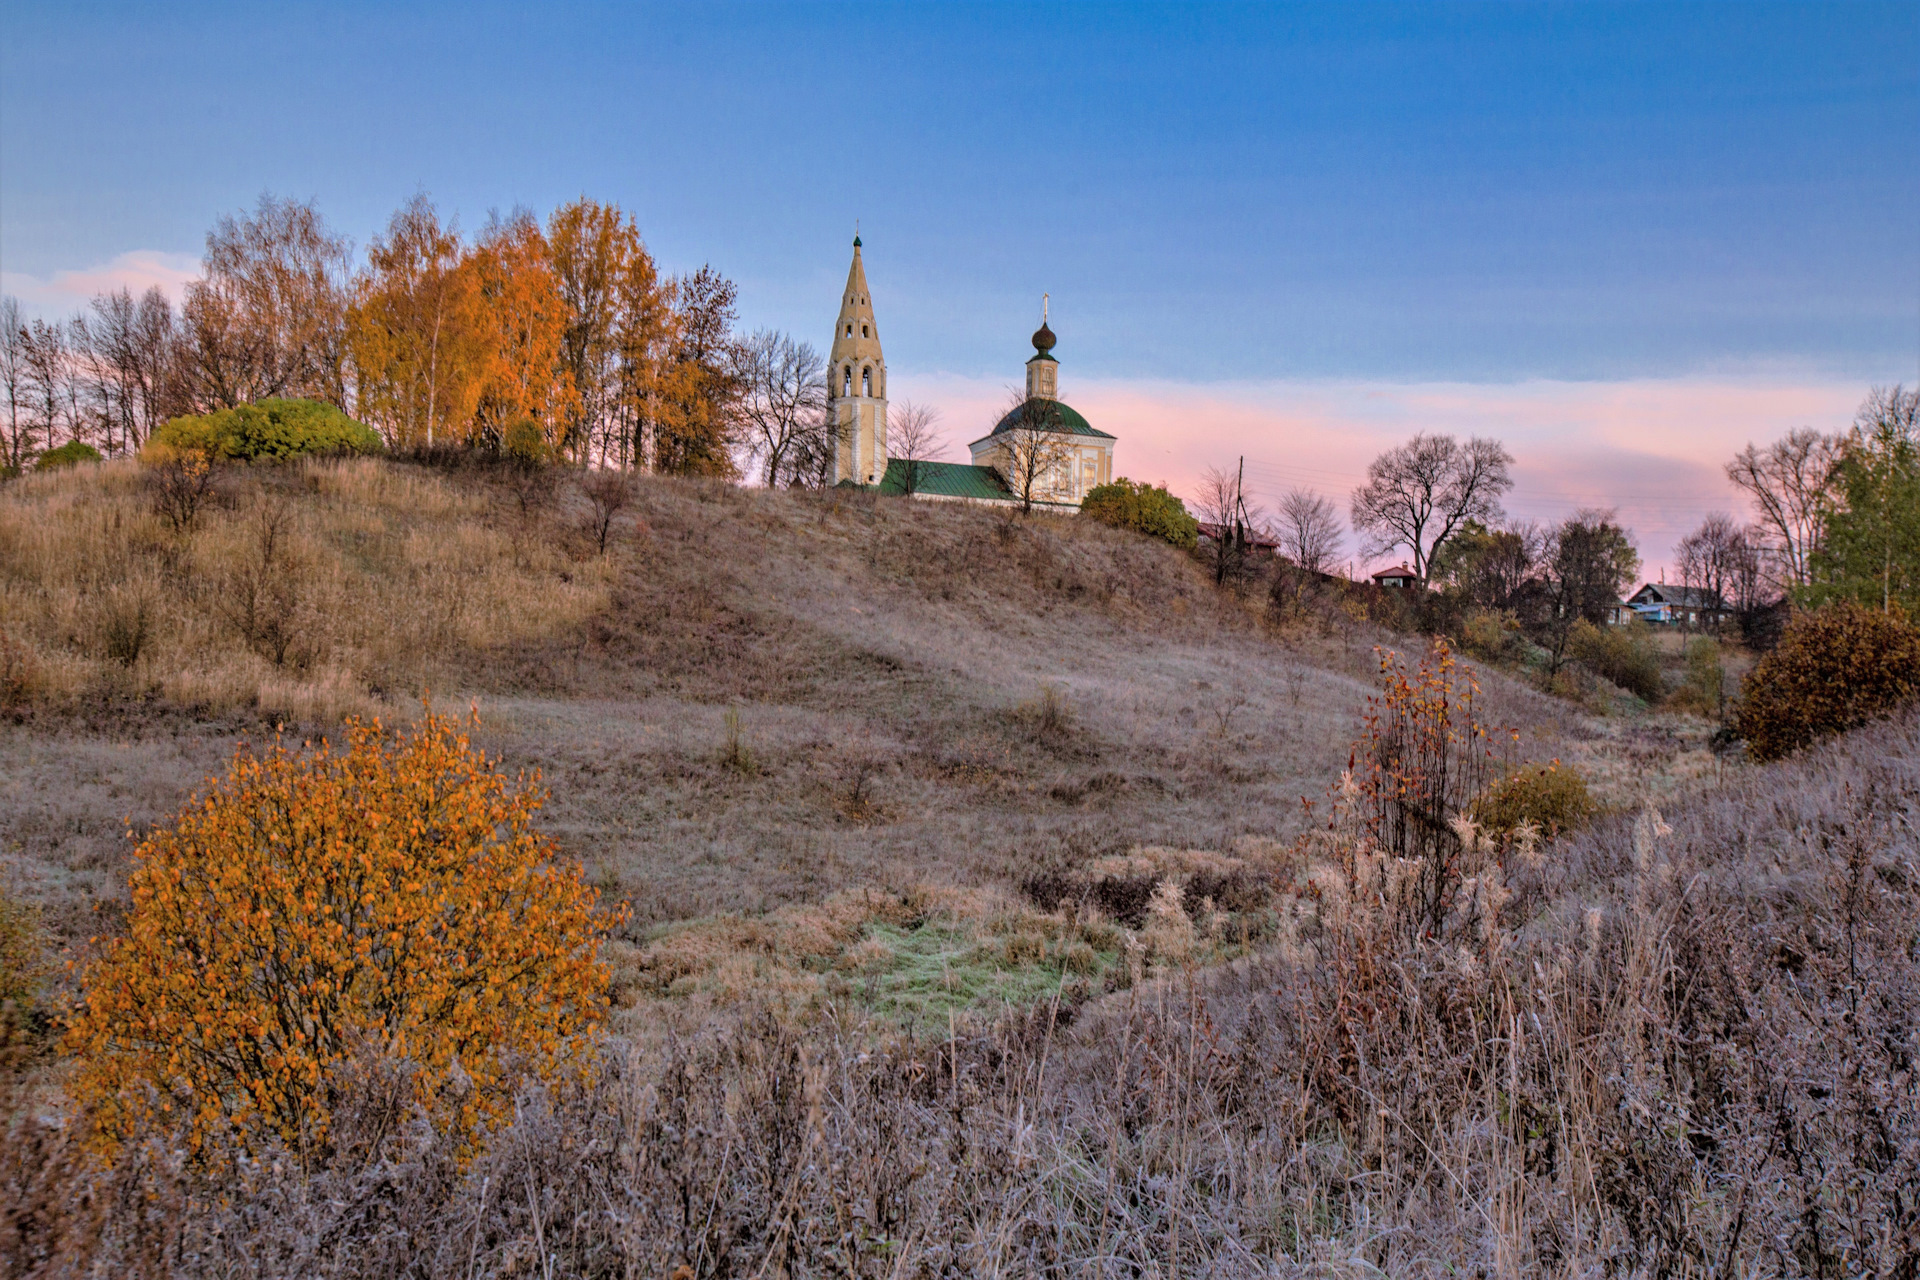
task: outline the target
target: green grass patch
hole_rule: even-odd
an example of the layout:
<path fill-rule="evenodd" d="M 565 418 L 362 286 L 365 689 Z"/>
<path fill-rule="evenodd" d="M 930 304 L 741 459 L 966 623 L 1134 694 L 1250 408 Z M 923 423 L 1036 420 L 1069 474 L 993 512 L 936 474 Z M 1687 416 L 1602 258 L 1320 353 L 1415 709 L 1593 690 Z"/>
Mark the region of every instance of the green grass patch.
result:
<path fill-rule="evenodd" d="M 1071 934 L 1046 940 L 1036 933 L 986 937 L 948 923 L 930 921 L 910 930 L 876 922 L 866 927 L 867 951 L 876 943 L 889 949 L 890 956 L 870 964 L 864 972 L 845 976 L 845 996 L 882 1016 L 916 1029 L 945 1025 L 948 1015 L 999 1006 L 1028 1004 L 1052 998 L 1067 982 L 1096 982 L 1121 961 L 1118 951 L 1096 952 Z"/>

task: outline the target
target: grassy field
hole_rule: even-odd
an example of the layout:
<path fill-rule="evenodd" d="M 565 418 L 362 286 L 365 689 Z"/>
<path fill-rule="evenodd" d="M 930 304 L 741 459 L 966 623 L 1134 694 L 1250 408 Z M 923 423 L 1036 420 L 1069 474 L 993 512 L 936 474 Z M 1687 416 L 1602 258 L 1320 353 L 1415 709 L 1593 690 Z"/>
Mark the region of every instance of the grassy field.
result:
<path fill-rule="evenodd" d="M 645 954 L 697 923 L 710 938 L 773 911 L 853 893 L 963 892 L 1016 913 L 1022 877 L 1143 846 L 1223 851 L 1248 838 L 1285 841 L 1303 829 L 1302 798 L 1321 799 L 1343 765 L 1385 635 L 1363 626 L 1276 632 L 1172 549 L 1083 521 L 851 495 L 753 491 L 696 482 L 642 481 L 604 556 L 585 532 L 586 503 L 561 480 L 531 492 L 515 476 L 355 461 L 237 471 L 183 534 L 159 522 L 128 463 L 27 479 L 0 495 L 0 628 L 24 673 L 0 733 L 0 873 L 66 943 L 96 931 L 119 903 L 127 837 L 173 810 L 243 742 L 325 733 L 345 713 L 407 721 L 429 691 L 438 706 L 478 709 L 483 743 L 514 769 L 537 769 L 551 795 L 544 822 L 608 893 L 631 902 L 632 991 L 652 992 Z M 1527 752 L 1562 755 L 1593 736 L 1560 703 L 1489 675 L 1500 718 L 1527 728 Z M 104 637 L 132 616 L 141 639 L 133 653 Z"/>
<path fill-rule="evenodd" d="M 62 1066 L 43 1044 L 16 1089 L 0 1175 L 0 1272 L 137 1275 L 1894 1275 L 1920 1251 L 1920 1037 L 1911 950 L 1920 928 L 1918 725 L 1911 717 L 1762 770 L 1713 754 L 1711 717 L 1674 710 L 1597 715 L 1613 693 L 1575 705 L 1483 668 L 1483 719 L 1520 730 L 1515 760 L 1557 759 L 1586 778 L 1605 811 L 1594 829 L 1544 846 L 1467 843 L 1459 891 L 1438 927 L 1407 915 L 1407 870 L 1369 846 L 1339 785 L 1378 673 L 1378 646 L 1417 646 L 1338 609 L 1277 625 L 1257 593 L 1221 592 L 1180 552 L 1087 522 L 934 504 L 646 479 L 602 554 L 567 478 L 365 461 L 234 472 L 188 531 L 157 524 L 136 474 L 115 464 L 0 489 L 0 626 L 10 666 L 0 736 L 0 872 L 9 896 L 37 907 L 56 953 L 118 927 L 129 836 L 166 817 L 243 742 L 331 734 L 342 715 L 474 707 L 485 747 L 550 790 L 542 824 L 633 917 L 609 944 L 616 1011 L 595 1068 L 574 1092 L 532 1092 L 477 1162 L 391 1111 L 392 1081 L 356 1085 L 331 1159 L 260 1161 L 212 1183 L 164 1135 L 103 1171 L 56 1124 Z M 1688 677 L 1682 646 L 1663 637 L 1670 686 Z"/>

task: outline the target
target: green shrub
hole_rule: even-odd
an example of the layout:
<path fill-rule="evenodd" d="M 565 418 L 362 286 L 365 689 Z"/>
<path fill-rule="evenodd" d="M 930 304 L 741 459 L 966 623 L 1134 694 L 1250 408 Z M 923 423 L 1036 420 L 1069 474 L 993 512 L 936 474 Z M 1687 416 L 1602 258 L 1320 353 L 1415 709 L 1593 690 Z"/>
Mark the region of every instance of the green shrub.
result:
<path fill-rule="evenodd" d="M 46 471 L 73 466 L 83 463 L 97 463 L 103 460 L 103 456 L 96 448 L 76 440 L 40 454 L 34 465 L 35 471 Z"/>
<path fill-rule="evenodd" d="M 14 901 L 0 888 L 0 1071 L 12 1067 L 32 1053 L 35 1043 L 40 985 L 47 971 L 45 941 L 37 911 Z"/>
<path fill-rule="evenodd" d="M 1575 623 L 1568 639 L 1567 654 L 1594 673 L 1648 702 L 1656 701 L 1663 692 L 1659 658 L 1652 632 L 1646 623 L 1637 620 L 1628 625 L 1600 628 L 1582 620 Z"/>
<path fill-rule="evenodd" d="M 503 455 L 515 462 L 527 466 L 544 465 L 552 460 L 552 450 L 546 432 L 537 421 L 529 417 L 522 417 L 508 424 L 502 434 L 501 446 Z"/>
<path fill-rule="evenodd" d="M 1588 823 L 1599 810 L 1583 777 L 1569 770 L 1560 769 L 1557 761 L 1550 765 L 1521 768 L 1488 787 L 1472 804 L 1471 815 L 1489 834 L 1510 835 L 1524 822 L 1531 822 L 1540 832 L 1550 837 L 1578 829 Z"/>
<path fill-rule="evenodd" d="M 1508 612 L 1477 608 L 1469 608 L 1458 627 L 1459 647 L 1476 657 L 1493 662 L 1517 662 L 1524 658 L 1528 645 L 1515 616 Z"/>
<path fill-rule="evenodd" d="M 1081 513 L 1114 527 L 1130 529 L 1165 541 L 1178 548 L 1192 550 L 1198 543 L 1198 521 L 1186 511 L 1182 501 L 1164 488 L 1131 481 L 1123 477 L 1109 484 L 1098 486 L 1088 492 L 1081 506 Z"/>
<path fill-rule="evenodd" d="M 1793 617 L 1776 648 L 1762 658 L 1748 677 L 1733 725 L 1756 760 L 1778 759 L 1818 739 L 1866 724 L 1920 698 L 1920 632 L 1900 614 L 1874 612 L 1850 602 L 1837 602 Z"/>
<path fill-rule="evenodd" d="M 43 971 L 42 937 L 37 913 L 29 907 L 16 902 L 0 889 L 0 1003 L 26 1004 L 32 1000 Z"/>
<path fill-rule="evenodd" d="M 1686 675 L 1682 685 L 1669 700 L 1669 705 L 1679 708 L 1693 710 L 1705 715 L 1719 715 L 1725 708 L 1725 678 L 1720 646 L 1714 638 L 1702 636 L 1689 643 L 1685 651 Z"/>
<path fill-rule="evenodd" d="M 201 455 L 216 460 L 283 460 L 315 453 L 376 453 L 382 450 L 381 438 L 371 428 L 351 418 L 333 405 L 311 400 L 265 399 L 253 404 L 169 420 L 154 432 L 150 449 L 154 455 L 188 453 Z"/>

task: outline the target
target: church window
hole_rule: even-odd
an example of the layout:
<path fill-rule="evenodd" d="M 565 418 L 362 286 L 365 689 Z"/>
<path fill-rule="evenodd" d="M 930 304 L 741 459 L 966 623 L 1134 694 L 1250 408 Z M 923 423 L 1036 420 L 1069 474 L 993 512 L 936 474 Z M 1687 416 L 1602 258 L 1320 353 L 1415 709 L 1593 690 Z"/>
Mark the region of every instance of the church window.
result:
<path fill-rule="evenodd" d="M 851 337 L 852 331 L 852 325 L 850 321 L 846 328 L 846 335 Z"/>
<path fill-rule="evenodd" d="M 850 364 L 843 369 L 843 387 L 842 394 L 848 396 L 852 394 L 852 372 Z"/>
<path fill-rule="evenodd" d="M 872 372 L 871 368 L 863 369 L 862 380 L 862 396 L 872 396 Z"/>
<path fill-rule="evenodd" d="M 869 327 L 864 324 L 861 327 L 861 336 L 864 338 L 869 336 Z"/>

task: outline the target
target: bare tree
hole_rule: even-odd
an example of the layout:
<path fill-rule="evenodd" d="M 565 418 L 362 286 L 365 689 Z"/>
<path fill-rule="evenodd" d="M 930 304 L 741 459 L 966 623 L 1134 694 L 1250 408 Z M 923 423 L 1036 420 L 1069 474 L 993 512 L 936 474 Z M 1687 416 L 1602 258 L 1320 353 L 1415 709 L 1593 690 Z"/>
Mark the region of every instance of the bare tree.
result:
<path fill-rule="evenodd" d="M 733 354 L 733 377 L 740 390 L 736 410 L 748 458 L 759 464 L 764 483 L 770 488 L 794 481 L 794 469 L 805 453 L 803 438 L 819 430 L 826 403 L 823 359 L 811 345 L 770 330 L 759 330 L 738 343 Z"/>
<path fill-rule="evenodd" d="M 1575 623 L 1584 621 L 1595 626 L 1605 625 L 1623 590 L 1639 569 L 1639 558 L 1628 531 L 1620 526 L 1612 510 L 1581 510 L 1547 535 L 1540 566 L 1545 588 L 1544 644 L 1549 650 L 1548 674 L 1560 671 Z"/>
<path fill-rule="evenodd" d="M 836 448 L 851 448 L 852 424 L 834 421 L 825 406 L 811 418 L 793 442 L 787 474 L 787 483 L 795 487 L 822 489 L 830 487 L 835 483 Z"/>
<path fill-rule="evenodd" d="M 1694 597 L 1683 601 L 1683 625 L 1691 625 L 1695 612 L 1702 613 L 1707 627 L 1718 632 L 1726 608 L 1748 611 L 1758 603 L 1752 596 L 1758 581 L 1759 541 L 1752 530 L 1740 526 L 1729 514 L 1714 513 L 1707 516 L 1700 527 L 1683 539 L 1677 547 L 1681 584 Z"/>
<path fill-rule="evenodd" d="M 1765 533 L 1769 563 L 1777 588 L 1782 591 L 1811 582 L 1811 564 L 1831 501 L 1831 477 L 1842 452 L 1843 437 L 1829 435 L 1808 427 L 1792 431 L 1763 450 L 1751 444 L 1726 465 L 1728 478 L 1749 495 Z"/>
<path fill-rule="evenodd" d="M 1384 452 L 1370 464 L 1367 483 L 1352 493 L 1351 514 L 1354 529 L 1365 536 L 1365 554 L 1379 554 L 1399 546 L 1408 548 L 1416 574 L 1425 580 L 1434 556 L 1468 519 L 1491 525 L 1503 516 L 1498 499 L 1513 487 L 1510 471 L 1513 458 L 1498 441 L 1476 437 L 1462 445 L 1449 435 L 1420 433 L 1406 444 Z"/>
<path fill-rule="evenodd" d="M 1066 471 L 1071 461 L 1071 450 L 1066 440 L 1064 422 L 1058 402 L 1044 397 L 1027 397 L 1022 391 L 1014 391 L 996 432 L 1003 452 L 1004 481 L 1019 502 L 1023 513 L 1030 512 L 1035 502 L 1047 502 L 1067 490 Z"/>
<path fill-rule="evenodd" d="M 23 426 L 23 409 L 30 420 L 29 377 L 26 354 L 28 337 L 18 300 L 10 295 L 0 299 L 0 393 L 5 395 L 6 433 L 4 451 L 0 451 L 0 465 L 17 469 L 24 464 L 28 441 Z"/>
<path fill-rule="evenodd" d="M 591 470 L 579 482 L 582 492 L 591 505 L 592 513 L 588 527 L 591 535 L 595 537 L 599 553 L 604 555 L 615 518 L 634 498 L 633 482 L 628 472 L 618 469 Z"/>
<path fill-rule="evenodd" d="M 890 408 L 887 443 L 889 456 L 902 462 L 904 494 L 911 496 L 918 489 L 922 464 L 940 450 L 944 443 L 938 427 L 939 410 L 904 400 Z"/>
<path fill-rule="evenodd" d="M 1240 578 L 1249 566 L 1252 538 L 1259 529 L 1263 512 L 1246 502 L 1242 473 L 1238 468 L 1232 472 L 1210 467 L 1203 472 L 1196 502 L 1200 521 L 1207 536 L 1215 582 L 1221 584 Z"/>
<path fill-rule="evenodd" d="M 1326 573 L 1339 555 L 1343 538 L 1340 518 L 1334 505 L 1330 500 L 1310 490 L 1296 488 L 1289 492 L 1278 509 L 1277 528 L 1282 553 L 1304 572 L 1316 575 Z"/>
<path fill-rule="evenodd" d="M 30 407 L 29 423 L 25 436 L 25 453 L 35 453 L 33 438 L 36 428 L 43 441 L 41 449 L 53 449 L 65 405 L 64 389 L 68 363 L 67 339 L 64 326 L 36 319 L 21 331 L 25 397 Z"/>
<path fill-rule="evenodd" d="M 345 407 L 346 346 L 345 327 L 349 257 L 348 241 L 330 231 L 313 204 L 263 195 L 252 214 L 221 218 L 207 238 L 203 278 L 189 284 L 182 310 L 182 370 L 185 392 L 198 409 L 227 407 L 275 395 L 309 396 Z"/>

